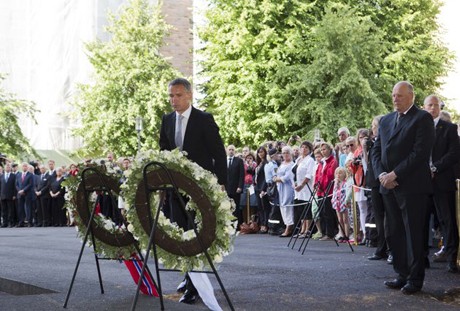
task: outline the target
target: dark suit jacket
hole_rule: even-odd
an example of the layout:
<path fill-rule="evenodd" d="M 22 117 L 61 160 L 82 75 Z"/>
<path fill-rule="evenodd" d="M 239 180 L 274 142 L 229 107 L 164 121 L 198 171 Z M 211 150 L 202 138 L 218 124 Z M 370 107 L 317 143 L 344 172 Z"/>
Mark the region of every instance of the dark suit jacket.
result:
<path fill-rule="evenodd" d="M 17 191 L 24 190 L 24 194 L 23 196 L 29 198 L 27 199 L 32 199 L 32 195 L 34 190 L 33 186 L 34 184 L 34 175 L 29 172 L 27 172 L 25 176 L 24 181 L 22 181 L 22 172 L 16 175 L 16 189 Z"/>
<path fill-rule="evenodd" d="M 49 172 L 46 172 L 43 179 L 42 179 L 41 175 L 37 175 L 38 177 L 36 187 L 36 191 L 40 191 L 41 193 L 42 194 L 38 197 L 41 198 L 50 198 L 49 189 L 50 183 L 53 176 L 54 175 L 50 175 Z"/>
<path fill-rule="evenodd" d="M 236 193 L 237 188 L 240 188 L 242 191 L 244 187 L 244 163 L 242 159 L 238 157 L 233 157 L 232 164 L 231 166 L 227 168 L 227 177 L 226 190 L 228 195 L 231 196 L 235 195 Z"/>
<path fill-rule="evenodd" d="M 437 168 L 437 171 L 433 179 L 434 189 L 436 191 L 456 191 L 455 178 L 455 165 L 458 163 L 460 155 L 460 143 L 457 131 L 457 125 L 447 122 L 443 120 L 439 120 L 436 129 L 436 134 L 435 141 L 432 152 L 432 158 L 433 166 Z"/>
<path fill-rule="evenodd" d="M 187 125 L 183 142 L 183 151 L 187 152 L 187 158 L 193 161 L 205 169 L 217 175 L 219 184 L 224 185 L 227 181 L 227 169 L 225 148 L 219 133 L 219 129 L 212 115 L 192 107 L 192 110 Z M 173 112 L 163 116 L 162 121 L 160 135 L 160 150 L 172 150 L 176 148 L 175 141 L 175 133 L 176 113 Z"/>
<path fill-rule="evenodd" d="M 374 173 L 377 178 L 381 173 L 385 172 L 389 173 L 395 171 L 399 185 L 393 190 L 397 192 L 414 194 L 421 193 L 432 193 L 431 171 L 429 165 L 430 155 L 434 141 L 434 127 L 433 120 L 430 114 L 425 111 L 421 110 L 414 105 L 409 110 L 404 117 L 403 116 L 395 127 L 398 112 L 393 112 L 386 115 L 381 119 L 379 126 L 379 134 L 371 151 Z M 383 194 L 389 193 L 387 189 L 381 187 L 380 190 Z"/>
<path fill-rule="evenodd" d="M 0 180 L 0 196 L 1 200 L 12 200 L 14 196 L 15 198 L 16 196 L 16 174 L 12 173 L 10 173 L 8 180 L 9 181 L 5 181 L 5 175 L 2 175 L 2 176 Z"/>

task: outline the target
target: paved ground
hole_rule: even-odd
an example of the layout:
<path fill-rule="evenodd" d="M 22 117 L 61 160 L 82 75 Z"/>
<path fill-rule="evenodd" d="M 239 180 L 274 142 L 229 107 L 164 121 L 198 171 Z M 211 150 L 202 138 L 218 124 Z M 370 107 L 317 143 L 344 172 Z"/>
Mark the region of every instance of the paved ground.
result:
<path fill-rule="evenodd" d="M 356 247 L 353 254 L 344 243 L 337 247 L 334 242 L 311 241 L 304 255 L 286 246 L 289 240 L 265 235 L 249 235 L 236 237 L 234 252 L 226 258 L 219 268 L 219 272 L 236 310 L 427 310 L 460 310 L 460 274 L 453 275 L 446 272 L 444 263 L 433 263 L 427 274 L 423 292 L 413 296 L 404 296 L 398 291 L 386 289 L 383 285 L 384 280 L 391 279 L 394 275 L 390 265 L 383 261 L 375 262 L 368 261 L 366 257 L 372 254 L 373 250 L 362 246 Z M 73 228 L 14 228 L 0 230 L 0 291 L 7 281 L 1 279 L 9 279 L 51 290 L 57 293 L 18 296 L 0 292 L 0 310 L 61 310 L 70 282 L 81 244 Z M 100 294 L 94 259 L 90 249 L 86 248 L 68 306 L 68 310 L 129 310 L 135 290 L 135 286 L 124 265 L 114 261 L 102 261 L 101 266 L 105 294 Z M 177 303 L 176 286 L 181 280 L 181 275 L 173 272 L 164 272 L 161 277 L 166 297 L 166 310 L 206 310 L 202 303 L 190 306 Z M 137 310 L 159 310 L 159 300 L 141 295 Z M 217 297 L 224 310 L 229 308 L 212 274 L 211 279 L 215 285 Z M 457 301 L 450 295 L 445 295 L 446 291 L 457 292 Z"/>

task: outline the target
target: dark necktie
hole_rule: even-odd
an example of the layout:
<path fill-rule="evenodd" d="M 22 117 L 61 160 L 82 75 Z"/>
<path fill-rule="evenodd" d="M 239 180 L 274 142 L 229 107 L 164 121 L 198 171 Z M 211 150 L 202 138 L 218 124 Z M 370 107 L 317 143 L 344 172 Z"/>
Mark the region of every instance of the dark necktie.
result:
<path fill-rule="evenodd" d="M 229 161 L 229 167 L 231 167 L 233 158 L 232 156 Z"/>
<path fill-rule="evenodd" d="M 401 120 L 401 118 L 402 118 L 406 115 L 403 113 L 399 112 L 397 116 L 396 123 L 395 122 L 395 127 L 398 125 Z"/>

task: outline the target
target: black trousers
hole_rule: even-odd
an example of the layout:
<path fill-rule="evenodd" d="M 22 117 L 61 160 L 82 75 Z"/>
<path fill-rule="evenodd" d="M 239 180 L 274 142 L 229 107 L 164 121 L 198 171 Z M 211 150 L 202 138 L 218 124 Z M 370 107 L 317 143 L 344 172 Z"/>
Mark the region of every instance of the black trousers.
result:
<path fill-rule="evenodd" d="M 258 206 L 258 215 L 259 225 L 262 226 L 268 226 L 268 222 L 270 210 L 270 205 L 267 194 L 266 196 L 265 194 L 261 199 L 260 194 L 260 190 L 256 190 L 256 195 Z"/>
<path fill-rule="evenodd" d="M 409 282 L 418 287 L 422 288 L 425 274 L 424 232 L 428 194 L 409 194 L 391 190 L 388 194 L 384 194 L 383 197 L 388 226 L 387 238 L 393 257 L 393 263 L 394 271 L 398 274 L 398 278 Z"/>
<path fill-rule="evenodd" d="M 323 235 L 326 235 L 331 238 L 334 238 L 335 236 L 338 232 L 338 221 L 336 213 L 333 208 L 332 206 L 331 199 L 333 199 L 329 196 L 324 198 L 325 201 L 323 206 L 322 207 L 320 215 L 320 220 L 321 228 Z M 322 203 L 319 199 L 318 203 L 321 205 Z"/>
<path fill-rule="evenodd" d="M 457 259 L 457 257 L 459 242 L 458 227 L 456 219 L 455 200 L 455 192 L 444 192 L 436 191 L 432 197 L 431 197 L 434 202 L 443 238 L 444 250 L 448 257 L 448 261 L 455 263 Z"/>
<path fill-rule="evenodd" d="M 14 200 L 5 199 L 1 201 L 2 210 L 1 211 L 2 222 L 3 220 L 2 225 L 13 225 L 14 223 L 14 209 L 15 207 Z"/>
<path fill-rule="evenodd" d="M 377 247 L 374 253 L 379 256 L 385 256 L 388 250 L 386 238 L 385 233 L 386 232 L 385 227 L 385 210 L 382 196 L 379 191 L 379 187 L 373 187 L 371 191 L 371 196 L 372 206 L 374 214 L 375 223 L 378 235 L 377 240 Z"/>

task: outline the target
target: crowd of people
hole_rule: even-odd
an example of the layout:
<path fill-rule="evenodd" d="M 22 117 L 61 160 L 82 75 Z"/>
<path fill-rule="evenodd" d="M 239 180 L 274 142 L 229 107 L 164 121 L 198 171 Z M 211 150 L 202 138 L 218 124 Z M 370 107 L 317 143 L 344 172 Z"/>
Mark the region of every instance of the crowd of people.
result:
<path fill-rule="evenodd" d="M 399 162 L 394 160 L 402 146 L 388 153 L 399 135 L 408 135 L 409 128 L 416 132 L 418 127 L 402 123 L 407 121 L 391 120 L 391 126 L 385 126 L 385 132 L 382 137 L 390 136 L 383 147 L 379 138 L 380 120 L 390 120 L 388 116 L 377 116 L 372 120 L 371 129 L 358 129 L 355 136 L 345 127 L 338 128 L 336 144 L 320 140 L 310 142 L 294 135 L 287 141 L 268 142 L 253 152 L 246 146 L 239 153 L 233 144 L 227 147 L 228 174 L 227 193 L 238 205 L 235 213 L 241 233 L 266 233 L 282 237 L 309 238 L 326 241 L 335 239 L 340 242 L 353 242 L 375 248 L 375 253 L 367 259 L 372 260 L 386 259 L 393 264 L 395 251 L 399 265 L 409 254 L 401 251 L 401 243 L 395 242 L 408 232 L 413 244 L 423 248 L 423 266 L 430 267 L 429 248 L 436 239 L 441 239 L 442 248 L 434 254 L 432 261 L 448 262 L 448 271 L 457 273 L 458 229 L 456 220 L 455 203 L 456 179 L 460 178 L 458 171 L 460 151 L 459 134 L 456 125 L 451 122 L 449 114 L 442 110 L 443 104 L 439 97 L 431 95 L 426 98 L 422 109 L 415 108 L 409 94 L 405 108 L 425 110 L 424 116 L 430 116 L 430 127 L 436 134 L 433 141 L 418 141 L 418 134 L 400 139 L 408 151 Z M 420 206 L 415 206 L 415 212 L 407 208 L 406 196 L 421 197 L 427 195 L 426 201 L 418 201 Z M 423 224 L 422 234 L 414 235 L 411 231 L 418 226 L 412 219 L 419 219 Z M 400 272 L 404 284 L 396 282 L 400 288 L 406 285 L 408 271 Z M 398 94 L 394 94 L 395 110 L 399 104 Z M 399 170 L 398 178 L 385 181 Z M 415 287 L 408 289 L 416 292 L 421 286 L 419 281 Z M 404 214 L 407 210 L 418 215 L 401 215 L 401 209 Z M 399 214 L 394 216 L 394 208 L 399 209 Z M 247 226 L 255 221 L 258 226 Z M 411 90 L 410 84 L 401 84 Z M 428 171 L 429 179 L 423 184 Z M 353 212 L 353 202 L 357 208 Z M 422 152 L 422 144 L 426 150 Z"/>
<path fill-rule="evenodd" d="M 384 284 L 391 288 L 401 288 L 403 292 L 411 294 L 420 290 L 423 283 L 424 269 L 430 265 L 428 248 L 432 232 L 438 233 L 442 240 L 442 248 L 434 254 L 433 260 L 448 262 L 448 272 L 458 272 L 456 264 L 459 240 L 455 208 L 455 196 L 460 150 L 459 132 L 446 112 L 442 111 L 443 103 L 437 95 L 431 95 L 424 99 L 423 110 L 414 105 L 413 86 L 407 82 L 399 82 L 393 89 L 394 112 L 373 119 L 370 129 L 361 128 L 352 136 L 347 127 L 338 128 L 335 145 L 317 138 L 313 143 L 294 134 L 287 142 L 279 141 L 267 142 L 253 152 L 246 146 L 239 152 L 234 145 L 227 146 L 227 181 L 222 179 L 223 174 L 219 174 L 219 183 L 224 184 L 228 196 L 236 203 L 235 216 L 242 233 L 266 233 L 282 237 L 309 238 L 325 241 L 333 240 L 375 247 L 375 252 L 368 260 L 386 259 L 394 265 L 397 278 Z M 1 227 L 64 226 L 74 224 L 72 217 L 65 209 L 65 188 L 62 183 L 68 175 L 76 175 L 78 171 L 75 165 L 56 168 L 53 160 L 48 161 L 47 167 L 36 162 L 16 164 L 4 159 L 0 171 Z M 102 214 L 121 225 L 122 219 L 119 207 L 111 205 L 102 192 L 98 198 Z M 180 135 L 170 138 L 163 129 L 162 149 L 171 149 L 184 143 Z M 130 160 L 123 157 L 117 165 L 111 153 L 106 157 L 109 164 L 119 167 L 121 171 L 129 168 Z M 184 132 L 179 125 L 179 135 Z"/>
<path fill-rule="evenodd" d="M 0 228 L 10 227 L 53 227 L 75 226 L 75 221 L 72 214 L 65 206 L 66 199 L 65 195 L 66 189 L 63 185 L 64 180 L 69 176 L 75 176 L 79 172 L 76 164 L 65 166 L 56 166 L 55 160 L 49 160 L 46 167 L 37 160 L 23 163 L 19 165 L 2 156 L 0 166 Z M 105 193 L 99 192 L 96 197 L 96 201 L 103 215 L 110 218 L 117 224 L 122 225 L 121 213 L 117 206 L 113 206 L 112 202 Z M 120 173 L 120 183 L 124 182 L 122 171 L 128 169 L 131 159 L 123 158 L 118 162 L 114 161 L 113 154 L 109 153 L 106 160 L 102 160 L 103 164 L 110 165 Z"/>

